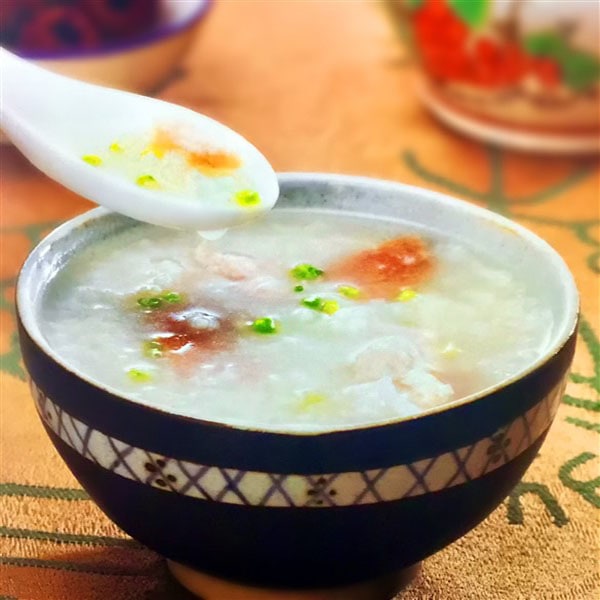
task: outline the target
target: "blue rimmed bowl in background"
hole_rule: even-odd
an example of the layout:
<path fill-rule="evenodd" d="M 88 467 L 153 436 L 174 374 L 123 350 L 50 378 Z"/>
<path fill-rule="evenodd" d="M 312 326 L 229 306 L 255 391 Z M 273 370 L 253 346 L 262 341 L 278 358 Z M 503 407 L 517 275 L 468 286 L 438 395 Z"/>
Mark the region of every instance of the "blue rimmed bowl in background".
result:
<path fill-rule="evenodd" d="M 62 50 L 53 52 L 13 50 L 20 56 L 60 74 L 87 82 L 138 93 L 151 93 L 172 76 L 176 71 L 178 65 L 193 41 L 198 28 L 208 13 L 213 0 L 162 0 L 160 6 L 159 21 L 154 26 L 141 33 L 116 41 L 108 42 L 89 49 Z M 0 144 L 11 143 L 0 130 Z"/>
<path fill-rule="evenodd" d="M 140 32 L 115 40 L 102 42 L 90 48 L 83 47 L 70 49 L 44 50 L 33 50 L 14 48 L 14 52 L 44 67 L 64 75 L 93 83 L 135 92 L 150 92 L 164 81 L 173 71 L 193 40 L 196 29 L 206 15 L 212 0 L 161 0 L 156 22 Z"/>
<path fill-rule="evenodd" d="M 492 250 L 522 276 L 528 278 L 553 316 L 545 352 L 535 363 L 496 386 L 414 417 L 317 433 L 299 433 L 232 426 L 190 418 L 141 405 L 93 381 L 66 364 L 47 342 L 40 328 L 40 309 L 49 280 L 73 255 L 116 232 L 136 225 L 136 221 L 98 208 L 57 228 L 29 255 L 18 280 L 17 299 L 21 349 L 39 414 L 49 437 L 75 476 L 103 511 L 127 533 L 168 559 L 173 574 L 186 586 L 207 600 L 245 598 L 374 600 L 392 597 L 408 569 L 468 532 L 497 507 L 523 475 L 540 448 L 558 408 L 575 347 L 579 299 L 571 274 L 558 254 L 534 234 L 496 214 L 436 193 L 393 183 L 334 175 L 289 174 L 281 176 L 281 199 L 275 208 L 315 207 L 400 218 Z"/>

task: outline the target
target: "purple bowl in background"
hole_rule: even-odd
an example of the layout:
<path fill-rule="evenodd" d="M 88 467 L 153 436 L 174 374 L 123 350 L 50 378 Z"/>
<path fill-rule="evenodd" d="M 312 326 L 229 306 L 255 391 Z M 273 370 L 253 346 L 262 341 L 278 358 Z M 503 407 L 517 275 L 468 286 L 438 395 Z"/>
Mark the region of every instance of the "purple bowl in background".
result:
<path fill-rule="evenodd" d="M 175 0 L 161 0 L 159 21 L 157 25 L 139 34 L 120 40 L 107 42 L 98 47 L 78 50 L 40 51 L 13 50 L 19 55 L 55 72 L 81 80 L 135 92 L 149 92 L 169 77 L 193 40 L 197 25 L 203 20 L 212 4 L 212 0 L 189 0 L 182 2 Z"/>

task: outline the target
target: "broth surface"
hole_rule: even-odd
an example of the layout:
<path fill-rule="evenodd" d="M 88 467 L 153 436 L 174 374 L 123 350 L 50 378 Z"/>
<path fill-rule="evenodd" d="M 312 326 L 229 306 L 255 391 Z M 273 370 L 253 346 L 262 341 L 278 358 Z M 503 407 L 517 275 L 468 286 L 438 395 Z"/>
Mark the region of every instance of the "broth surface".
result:
<path fill-rule="evenodd" d="M 527 285 L 486 251 L 405 223 L 329 211 L 278 209 L 262 220 L 229 231 L 220 240 L 206 241 L 197 234 L 140 225 L 77 253 L 49 284 L 42 308 L 43 334 L 60 357 L 87 377 L 138 402 L 182 415 L 252 427 L 280 430 L 326 430 L 407 417 L 495 385 L 532 364 L 547 347 L 552 316 Z"/>

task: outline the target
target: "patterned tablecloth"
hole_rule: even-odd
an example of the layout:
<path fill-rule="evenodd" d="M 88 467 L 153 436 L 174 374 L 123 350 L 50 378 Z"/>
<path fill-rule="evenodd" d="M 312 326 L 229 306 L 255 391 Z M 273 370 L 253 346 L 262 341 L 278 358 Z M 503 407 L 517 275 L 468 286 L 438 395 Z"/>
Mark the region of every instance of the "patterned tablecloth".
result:
<path fill-rule="evenodd" d="M 414 69 L 379 3 L 355 1 L 287 2 L 275 1 L 218 2 L 178 72 L 160 94 L 165 99 L 186 105 L 222 120 L 255 142 L 281 171 L 309 170 L 363 174 L 406 182 L 456 195 L 511 217 L 538 233 L 560 252 L 574 273 L 582 296 L 582 315 L 578 349 L 570 382 L 556 421 L 538 458 L 509 498 L 479 527 L 426 562 L 422 574 L 401 597 L 407 599 L 495 600 L 500 599 L 590 599 L 599 597 L 600 411 L 599 275 L 600 271 L 599 176 L 596 160 L 528 157 L 466 140 L 436 123 L 421 106 L 413 90 Z M 32 168 L 12 147 L 0 149 L 2 198 L 0 285 L 1 423 L 0 510 L 0 598 L 27 600 L 148 600 L 187 598 L 168 578 L 161 558 L 129 539 L 101 513 L 78 486 L 48 441 L 30 400 L 16 340 L 13 299 L 16 272 L 31 246 L 55 225 L 89 208 L 89 203 L 54 184 Z"/>

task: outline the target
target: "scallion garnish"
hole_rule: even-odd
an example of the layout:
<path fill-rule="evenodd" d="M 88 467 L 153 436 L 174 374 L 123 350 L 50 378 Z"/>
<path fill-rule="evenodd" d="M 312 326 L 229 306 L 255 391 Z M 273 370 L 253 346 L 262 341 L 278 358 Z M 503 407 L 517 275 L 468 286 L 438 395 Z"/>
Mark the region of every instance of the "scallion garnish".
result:
<path fill-rule="evenodd" d="M 257 333 L 264 334 L 273 334 L 277 332 L 278 328 L 277 324 L 273 318 L 269 317 L 263 317 L 255 320 L 250 324 L 251 329 Z"/>
<path fill-rule="evenodd" d="M 308 299 L 308 298 L 302 300 L 301 304 L 306 307 L 316 311 L 331 315 L 338 311 L 340 307 L 338 302 L 335 300 L 328 300 L 318 297 Z"/>
<path fill-rule="evenodd" d="M 402 302 L 407 302 L 413 299 L 418 295 L 416 291 L 412 289 L 408 288 L 404 289 L 397 295 L 396 300 Z"/>
<path fill-rule="evenodd" d="M 169 303 L 177 303 L 181 301 L 181 296 L 179 293 L 175 292 L 167 292 L 161 296 L 162 299 Z"/>
<path fill-rule="evenodd" d="M 441 354 L 446 358 L 452 359 L 458 357 L 463 351 L 452 342 L 450 342 L 441 350 Z"/>
<path fill-rule="evenodd" d="M 303 299 L 301 302 L 302 305 L 308 308 L 315 310 L 320 310 L 321 307 L 324 301 L 320 298 L 316 297 L 317 298 L 307 299 Z"/>
<path fill-rule="evenodd" d="M 141 297 L 143 298 L 138 298 L 137 303 L 143 308 L 153 310 L 160 307 L 164 301 L 159 297 Z"/>
<path fill-rule="evenodd" d="M 258 192 L 251 190 L 242 190 L 237 192 L 234 196 L 234 201 L 239 205 L 243 207 L 251 207 L 259 205 L 261 202 L 261 198 Z"/>
<path fill-rule="evenodd" d="M 139 176 L 136 180 L 136 184 L 142 187 L 151 189 L 155 189 L 159 187 L 159 185 L 155 177 L 149 174 Z"/>
<path fill-rule="evenodd" d="M 144 296 L 137 299 L 137 304 L 141 307 L 148 310 L 154 310 L 162 307 L 164 303 L 173 304 L 181 302 L 183 298 L 181 293 L 171 291 L 164 292 L 161 292 L 154 296 Z"/>
<path fill-rule="evenodd" d="M 290 271 L 292 277 L 298 280 L 307 281 L 314 280 L 318 278 L 324 274 L 324 271 L 318 268 L 313 265 L 305 263 L 297 265 Z"/>
<path fill-rule="evenodd" d="M 103 161 L 102 160 L 99 156 L 95 155 L 84 155 L 82 158 L 83 161 L 92 166 L 96 167 L 101 165 Z"/>
<path fill-rule="evenodd" d="M 346 297 L 350 299 L 357 299 L 360 295 L 360 291 L 358 288 L 351 286 L 343 285 L 338 287 L 339 293 Z"/>
<path fill-rule="evenodd" d="M 155 340 L 149 340 L 144 342 L 142 347 L 143 349 L 143 353 L 146 357 L 155 359 L 163 357 L 163 345 L 159 341 Z"/>
<path fill-rule="evenodd" d="M 310 409 L 314 406 L 324 403 L 327 399 L 325 395 L 314 392 L 307 392 L 303 397 L 299 407 L 301 411 L 305 411 Z"/>
<path fill-rule="evenodd" d="M 138 369 L 132 368 L 127 371 L 127 376 L 128 374 L 129 379 L 136 383 L 146 383 L 152 380 L 152 375 L 149 373 Z"/>
<path fill-rule="evenodd" d="M 325 314 L 332 315 L 338 311 L 340 307 L 339 308 L 339 303 L 335 300 L 325 300 L 320 310 Z"/>

